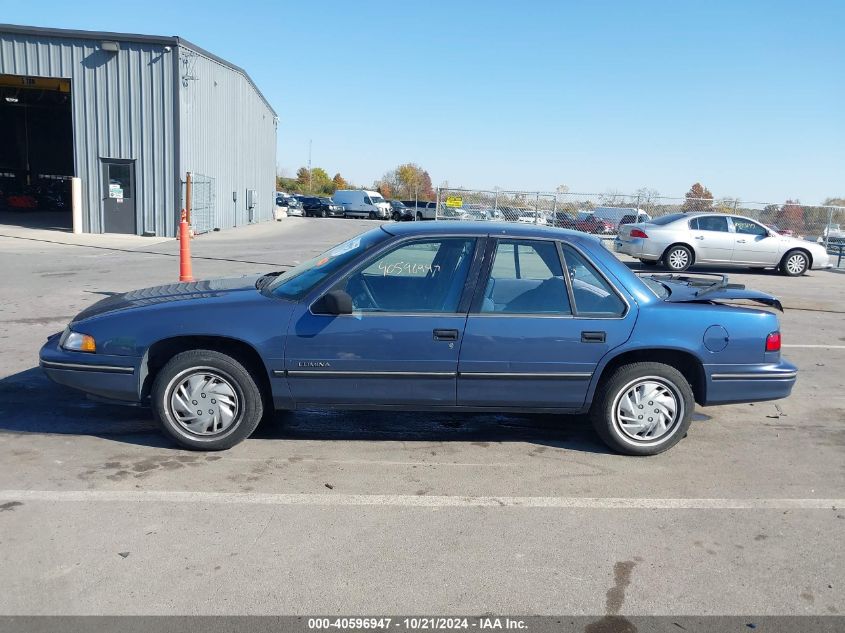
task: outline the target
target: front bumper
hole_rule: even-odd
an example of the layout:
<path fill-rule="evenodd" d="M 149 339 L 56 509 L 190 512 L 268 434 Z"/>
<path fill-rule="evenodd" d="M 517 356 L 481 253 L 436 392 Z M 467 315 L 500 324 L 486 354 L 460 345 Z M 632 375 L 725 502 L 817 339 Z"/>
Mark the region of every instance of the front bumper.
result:
<path fill-rule="evenodd" d="M 704 365 L 707 384 L 705 405 L 713 405 L 774 400 L 788 397 L 797 380 L 798 368 L 784 358 L 779 363 L 747 365 Z"/>
<path fill-rule="evenodd" d="M 60 333 L 50 337 L 39 352 L 40 366 L 53 382 L 94 395 L 113 400 L 132 402 L 140 402 L 139 375 L 141 362 L 140 358 L 79 352 L 69 352 L 59 347 Z"/>

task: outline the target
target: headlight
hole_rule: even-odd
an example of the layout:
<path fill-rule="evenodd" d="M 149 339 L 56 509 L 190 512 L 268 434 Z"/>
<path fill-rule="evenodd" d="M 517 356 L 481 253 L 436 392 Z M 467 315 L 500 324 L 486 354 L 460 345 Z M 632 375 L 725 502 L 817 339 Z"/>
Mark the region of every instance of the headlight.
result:
<path fill-rule="evenodd" d="M 88 352 L 92 353 L 96 351 L 96 344 L 93 336 L 72 331 L 68 328 L 64 332 L 60 340 L 60 346 L 64 349 L 70 351 Z"/>

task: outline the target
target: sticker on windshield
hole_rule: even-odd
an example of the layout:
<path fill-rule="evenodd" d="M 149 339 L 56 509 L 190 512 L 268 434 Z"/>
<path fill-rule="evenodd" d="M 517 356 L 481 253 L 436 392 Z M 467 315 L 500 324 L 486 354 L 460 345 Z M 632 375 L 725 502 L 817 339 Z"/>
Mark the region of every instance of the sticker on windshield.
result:
<path fill-rule="evenodd" d="M 336 247 L 336 248 L 329 252 L 329 257 L 336 257 L 343 254 L 355 249 L 360 246 L 360 238 L 355 238 Z"/>

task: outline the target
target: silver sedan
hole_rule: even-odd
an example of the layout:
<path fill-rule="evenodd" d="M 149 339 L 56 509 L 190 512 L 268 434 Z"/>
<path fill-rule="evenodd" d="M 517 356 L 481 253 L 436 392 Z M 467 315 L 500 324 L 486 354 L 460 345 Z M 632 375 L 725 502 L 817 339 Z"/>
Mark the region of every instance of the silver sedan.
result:
<path fill-rule="evenodd" d="M 645 223 L 622 225 L 615 241 L 616 251 L 640 259 L 645 265 L 661 262 L 671 271 L 680 272 L 695 264 L 728 265 L 758 268 L 776 268 L 787 276 L 800 276 L 810 269 L 830 268 L 828 254 L 822 245 L 779 234 L 754 220 L 745 217 L 714 213 L 678 213 L 657 218 Z"/>

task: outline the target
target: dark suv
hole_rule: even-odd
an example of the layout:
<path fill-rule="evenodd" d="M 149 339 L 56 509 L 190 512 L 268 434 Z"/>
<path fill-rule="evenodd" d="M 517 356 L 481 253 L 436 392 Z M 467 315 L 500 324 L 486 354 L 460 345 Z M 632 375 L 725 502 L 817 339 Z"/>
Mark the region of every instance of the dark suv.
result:
<path fill-rule="evenodd" d="M 344 210 L 342 206 L 334 202 L 331 198 L 323 197 L 305 197 L 302 201 L 302 206 L 303 212 L 306 217 L 344 217 Z"/>

